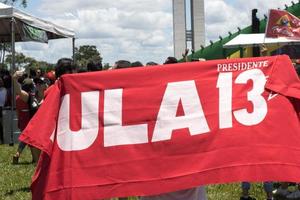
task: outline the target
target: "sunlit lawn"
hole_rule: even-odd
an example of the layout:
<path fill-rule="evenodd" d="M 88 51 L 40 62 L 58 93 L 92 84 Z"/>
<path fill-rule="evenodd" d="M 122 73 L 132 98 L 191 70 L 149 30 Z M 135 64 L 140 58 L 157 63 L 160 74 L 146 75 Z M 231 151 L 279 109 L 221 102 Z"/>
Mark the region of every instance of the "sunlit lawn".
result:
<path fill-rule="evenodd" d="M 18 165 L 12 165 L 12 157 L 17 149 L 17 145 L 12 147 L 7 145 L 0 145 L 0 186 L 1 184 L 0 191 L 0 200 L 7 200 L 9 199 L 14 200 L 26 200 L 31 199 L 31 195 L 29 187 L 31 181 L 31 177 L 34 171 L 34 166 L 31 162 L 31 157 L 30 150 L 26 147 L 21 157 Z"/>
<path fill-rule="evenodd" d="M 31 199 L 31 195 L 29 187 L 31 181 L 31 177 L 34 172 L 35 167 L 31 162 L 31 157 L 30 150 L 26 147 L 21 157 L 18 165 L 12 165 L 12 158 L 17 148 L 17 144 L 12 147 L 7 145 L 0 145 L 0 200 L 27 200 Z M 209 200 L 239 200 L 240 194 L 241 192 L 239 184 L 225 184 L 223 185 L 218 185 L 208 186 L 207 189 Z M 262 184 L 254 184 L 250 192 L 258 200 L 265 200 L 265 196 L 263 190 Z M 137 198 L 131 198 L 133 200 Z"/>

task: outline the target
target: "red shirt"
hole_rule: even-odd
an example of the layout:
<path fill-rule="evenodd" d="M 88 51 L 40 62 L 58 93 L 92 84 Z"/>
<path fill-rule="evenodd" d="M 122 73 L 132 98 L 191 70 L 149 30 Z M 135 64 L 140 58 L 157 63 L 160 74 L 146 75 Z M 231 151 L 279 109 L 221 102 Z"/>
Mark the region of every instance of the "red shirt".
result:
<path fill-rule="evenodd" d="M 16 99 L 16 109 L 18 117 L 18 127 L 22 132 L 26 127 L 27 125 L 30 120 L 30 116 L 29 111 L 28 104 L 21 99 L 20 96 L 17 96 Z"/>

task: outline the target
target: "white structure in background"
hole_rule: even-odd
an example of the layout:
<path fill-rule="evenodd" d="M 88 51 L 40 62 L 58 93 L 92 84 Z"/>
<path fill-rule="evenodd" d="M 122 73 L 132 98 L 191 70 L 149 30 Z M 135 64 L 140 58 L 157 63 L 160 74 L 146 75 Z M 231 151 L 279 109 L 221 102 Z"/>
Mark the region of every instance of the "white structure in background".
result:
<path fill-rule="evenodd" d="M 174 48 L 174 54 L 176 58 L 181 58 L 182 54 L 187 47 L 187 42 L 191 42 L 191 48 L 195 50 L 200 48 L 200 46 L 205 44 L 205 23 L 204 4 L 204 0 L 173 0 L 173 26 Z M 187 2 L 185 1 L 190 1 L 190 9 L 191 10 L 187 11 Z M 187 31 L 187 23 L 190 23 L 191 29 Z M 187 20 L 188 17 L 191 20 Z M 191 16 L 186 16 L 189 14 Z"/>

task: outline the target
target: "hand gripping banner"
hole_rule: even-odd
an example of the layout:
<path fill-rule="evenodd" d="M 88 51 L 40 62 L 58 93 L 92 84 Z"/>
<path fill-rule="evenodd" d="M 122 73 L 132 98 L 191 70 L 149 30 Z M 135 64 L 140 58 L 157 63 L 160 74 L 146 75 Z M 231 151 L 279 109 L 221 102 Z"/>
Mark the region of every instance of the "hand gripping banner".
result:
<path fill-rule="evenodd" d="M 20 139 L 41 149 L 43 153 L 39 161 L 32 185 L 33 199 L 97 199 L 122 196 L 146 195 L 157 194 L 209 184 L 243 181 L 285 181 L 300 182 L 300 131 L 299 116 L 300 82 L 288 56 L 269 57 L 219 60 L 200 62 L 183 63 L 163 66 L 147 67 L 65 75 L 50 90 L 43 105 L 22 134 Z"/>

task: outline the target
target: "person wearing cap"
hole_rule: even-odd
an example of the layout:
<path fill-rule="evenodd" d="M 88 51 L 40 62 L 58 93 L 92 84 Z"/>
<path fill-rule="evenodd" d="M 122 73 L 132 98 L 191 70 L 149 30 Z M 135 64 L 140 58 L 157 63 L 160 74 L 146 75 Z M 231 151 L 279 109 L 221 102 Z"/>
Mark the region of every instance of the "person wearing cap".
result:
<path fill-rule="evenodd" d="M 55 72 L 54 71 L 51 71 L 47 72 L 44 76 L 45 78 L 49 80 L 49 82 L 48 86 L 52 85 L 53 84 L 54 84 L 56 77 L 55 76 Z"/>

